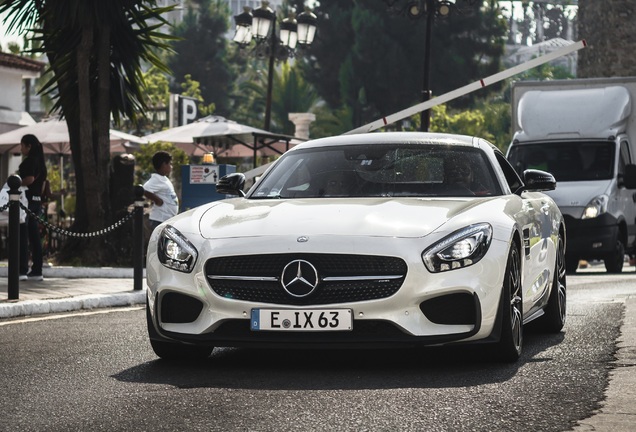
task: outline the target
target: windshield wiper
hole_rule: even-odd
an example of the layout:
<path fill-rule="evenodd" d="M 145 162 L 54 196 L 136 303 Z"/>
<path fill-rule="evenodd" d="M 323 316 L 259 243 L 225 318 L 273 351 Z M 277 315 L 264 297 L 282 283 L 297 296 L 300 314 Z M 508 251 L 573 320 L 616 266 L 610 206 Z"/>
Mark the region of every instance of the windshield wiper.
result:
<path fill-rule="evenodd" d="M 267 199 L 280 199 L 283 197 L 279 194 L 275 195 L 259 196 L 255 196 L 253 195 L 248 198 L 250 199 L 262 200 Z"/>

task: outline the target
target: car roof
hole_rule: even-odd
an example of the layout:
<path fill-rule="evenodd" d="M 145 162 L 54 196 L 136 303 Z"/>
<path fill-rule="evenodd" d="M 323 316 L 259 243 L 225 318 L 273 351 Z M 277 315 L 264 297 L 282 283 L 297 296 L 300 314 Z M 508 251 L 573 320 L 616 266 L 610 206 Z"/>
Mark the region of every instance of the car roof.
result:
<path fill-rule="evenodd" d="M 391 143 L 402 144 L 447 145 L 479 147 L 484 144 L 494 147 L 492 144 L 480 138 L 464 135 L 441 133 L 417 132 L 377 132 L 370 133 L 334 136 L 330 137 L 311 140 L 296 146 L 291 150 L 297 150 L 318 147 L 325 147 L 345 145 L 370 145 L 393 144 Z"/>

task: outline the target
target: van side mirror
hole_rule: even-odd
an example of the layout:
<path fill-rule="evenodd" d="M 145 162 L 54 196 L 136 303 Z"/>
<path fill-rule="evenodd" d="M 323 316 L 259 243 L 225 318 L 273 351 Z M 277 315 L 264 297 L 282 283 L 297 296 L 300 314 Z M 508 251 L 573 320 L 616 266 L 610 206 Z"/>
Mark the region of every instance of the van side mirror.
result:
<path fill-rule="evenodd" d="M 636 189 L 636 165 L 632 164 L 625 165 L 625 171 L 622 177 L 622 185 L 628 189 Z"/>
<path fill-rule="evenodd" d="M 243 189 L 246 181 L 244 173 L 231 173 L 219 179 L 216 185 L 216 189 L 217 193 L 222 194 L 245 196 Z"/>
<path fill-rule="evenodd" d="M 523 172 L 524 189 L 528 191 L 545 191 L 554 190 L 556 187 L 556 181 L 553 175 L 547 172 L 539 170 L 533 169 L 528 169 Z"/>

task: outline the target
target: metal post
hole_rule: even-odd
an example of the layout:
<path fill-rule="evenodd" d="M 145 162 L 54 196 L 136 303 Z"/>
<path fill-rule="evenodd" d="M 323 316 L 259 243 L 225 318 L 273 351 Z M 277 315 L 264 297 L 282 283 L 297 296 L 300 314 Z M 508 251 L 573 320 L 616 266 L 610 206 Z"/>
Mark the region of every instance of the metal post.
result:
<path fill-rule="evenodd" d="M 143 196 L 144 190 L 142 186 L 139 185 L 134 187 L 134 191 L 135 199 L 134 204 L 133 227 L 133 250 L 134 290 L 142 290 L 143 278 L 143 247 L 144 243 L 143 222 L 144 197 Z"/>
<path fill-rule="evenodd" d="M 272 95 L 274 65 L 277 46 L 276 33 L 276 20 L 274 19 L 272 26 L 272 33 L 270 37 L 270 51 L 269 56 L 268 79 L 267 85 L 266 106 L 264 128 L 266 131 L 270 131 L 271 125 L 271 117 Z"/>
<path fill-rule="evenodd" d="M 8 178 L 7 183 L 10 189 L 9 192 L 9 245 L 8 268 L 8 300 L 19 300 L 20 241 L 20 196 L 21 192 L 19 189 L 23 180 L 18 175 L 13 175 Z"/>
<path fill-rule="evenodd" d="M 430 67 L 432 30 L 436 11 L 435 4 L 435 0 L 426 0 L 426 9 L 427 19 L 425 39 L 424 67 L 422 96 L 422 102 L 425 102 L 429 100 L 431 96 L 430 83 Z M 420 113 L 421 127 L 421 131 L 428 132 L 430 128 L 430 110 L 425 110 Z"/>

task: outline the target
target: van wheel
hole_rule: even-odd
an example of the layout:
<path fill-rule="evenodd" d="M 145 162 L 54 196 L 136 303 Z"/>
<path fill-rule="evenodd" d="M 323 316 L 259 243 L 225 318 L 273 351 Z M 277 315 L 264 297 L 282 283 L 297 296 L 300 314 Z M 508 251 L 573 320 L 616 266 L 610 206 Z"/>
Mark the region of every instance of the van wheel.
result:
<path fill-rule="evenodd" d="M 621 240 L 617 240 L 616 243 L 614 252 L 605 257 L 604 262 L 607 273 L 621 273 L 623 266 L 624 262 L 625 250 L 624 246 Z"/>
<path fill-rule="evenodd" d="M 578 268 L 579 264 L 579 258 L 577 257 L 566 256 L 565 261 L 565 266 L 567 273 L 574 274 Z"/>

